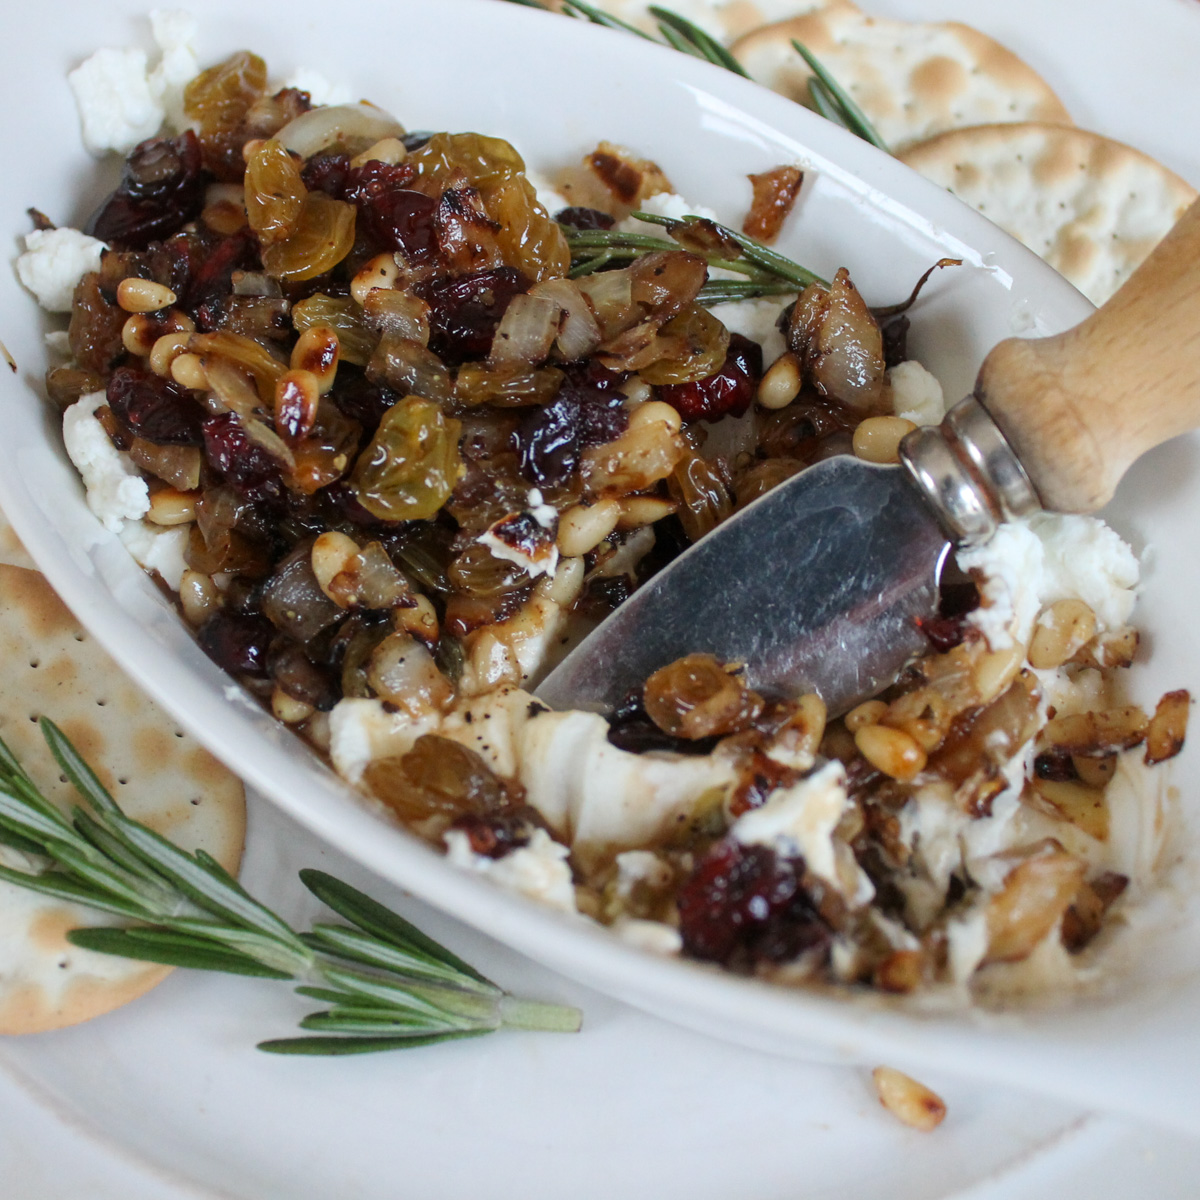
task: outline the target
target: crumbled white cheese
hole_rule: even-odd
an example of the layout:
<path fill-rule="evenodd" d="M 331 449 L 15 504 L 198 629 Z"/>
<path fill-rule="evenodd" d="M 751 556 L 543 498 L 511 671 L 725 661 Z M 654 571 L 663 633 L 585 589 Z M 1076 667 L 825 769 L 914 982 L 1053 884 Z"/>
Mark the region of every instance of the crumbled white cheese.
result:
<path fill-rule="evenodd" d="M 623 917 L 613 923 L 610 928 L 620 939 L 637 948 L 666 956 L 678 955 L 682 949 L 682 938 L 679 930 L 662 922 Z"/>
<path fill-rule="evenodd" d="M 914 359 L 900 363 L 888 370 L 887 375 L 892 388 L 893 408 L 898 416 L 912 421 L 919 426 L 937 426 L 945 416 L 946 408 L 944 393 L 940 383 L 935 376 Z"/>
<path fill-rule="evenodd" d="M 71 312 L 74 290 L 84 275 L 99 269 L 101 257 L 107 246 L 102 242 L 68 226 L 46 230 L 34 230 L 25 236 L 26 251 L 17 258 L 16 270 L 21 283 L 33 293 L 42 308 L 50 312 Z"/>
<path fill-rule="evenodd" d="M 545 502 L 543 494 L 539 488 L 531 488 L 527 496 L 527 511 L 542 528 L 549 530 L 556 527 L 558 519 L 558 514 L 554 506 Z"/>
<path fill-rule="evenodd" d="M 352 103 L 355 97 L 347 85 L 331 82 L 316 70 L 306 67 L 300 67 L 286 80 L 285 87 L 307 92 L 314 106 L 339 105 Z"/>
<path fill-rule="evenodd" d="M 68 75 L 80 114 L 84 144 L 92 154 L 100 156 L 112 149 L 125 155 L 140 142 L 154 135 L 163 123 L 163 106 L 149 84 L 147 56 L 143 50 L 135 48 L 116 49 L 106 48 L 96 52 Z"/>
<path fill-rule="evenodd" d="M 183 107 L 183 96 L 186 85 L 199 73 L 199 65 L 193 44 L 198 28 L 196 17 L 187 11 L 154 9 L 149 14 L 153 39 L 162 53 L 159 62 L 151 71 L 148 78 L 149 89 L 162 107 L 166 122 L 176 132 L 182 131 L 188 123 Z"/>
<path fill-rule="evenodd" d="M 1134 603 L 1140 568 L 1131 549 L 1115 532 L 1096 517 L 1040 513 L 1026 520 L 1004 523 L 988 543 L 978 548 L 959 552 L 958 561 L 965 570 L 981 572 L 983 604 L 968 618 L 984 635 L 993 650 L 1006 649 L 1016 641 L 1027 645 L 1038 613 L 1046 606 L 1064 598 L 1080 598 L 1094 610 L 1101 631 L 1126 624 Z"/>
<path fill-rule="evenodd" d="M 125 520 L 139 520 L 149 509 L 149 492 L 146 482 L 128 455 L 115 447 L 103 427 L 93 414 L 106 400 L 105 392 L 99 391 L 83 397 L 63 413 L 63 436 L 68 455 L 80 474 L 86 490 L 86 502 L 91 510 L 110 531 L 120 533 Z"/>
<path fill-rule="evenodd" d="M 404 710 L 388 712 L 381 701 L 376 699 L 344 698 L 336 704 L 330 713 L 330 758 L 339 775 L 352 784 L 358 784 L 371 760 L 405 754 L 422 734 L 437 732 L 441 715 L 432 711 L 417 717 Z"/>
<path fill-rule="evenodd" d="M 986 903 L 975 906 L 967 915 L 949 920 L 946 925 L 948 960 L 951 978 L 958 984 L 966 983 L 976 971 L 987 952 L 989 941 L 986 912 Z"/>
<path fill-rule="evenodd" d="M 630 897 L 637 886 L 643 884 L 653 890 L 660 890 L 670 885 L 673 878 L 673 872 L 669 864 L 651 850 L 630 850 L 616 855 L 616 864 L 618 872 L 616 890 L 619 897 L 626 899 Z"/>
<path fill-rule="evenodd" d="M 792 301 L 790 297 L 765 297 L 715 305 L 711 309 L 712 314 L 720 320 L 731 333 L 738 333 L 757 343 L 762 347 L 764 364 L 768 366 L 787 350 L 785 337 L 778 327 L 778 321 L 785 307 Z"/>
<path fill-rule="evenodd" d="M 69 333 L 65 330 L 52 330 L 44 334 L 44 342 L 49 356 L 60 359 L 66 359 L 72 356 L 70 345 Z"/>
<path fill-rule="evenodd" d="M 571 870 L 567 860 L 569 851 L 567 847 L 555 841 L 543 829 L 536 829 L 529 843 L 497 859 L 476 854 L 471 848 L 468 837 L 461 831 L 451 830 L 444 835 L 448 860 L 458 866 L 482 875 L 500 886 L 564 912 L 573 913 L 577 911 Z"/>
<path fill-rule="evenodd" d="M 558 565 L 559 553 L 556 545 L 552 543 L 542 547 L 537 555 L 531 555 L 521 547 L 512 545 L 495 533 L 492 527 L 475 539 L 482 545 L 486 547 L 494 558 L 512 562 L 527 573 L 531 579 L 541 575 L 552 577 Z"/>
<path fill-rule="evenodd" d="M 186 568 L 185 554 L 189 540 L 190 525 L 163 527 L 144 521 L 127 521 L 120 533 L 121 540 L 135 560 L 145 571 L 157 573 L 172 591 L 178 592 L 183 572 Z"/>
<path fill-rule="evenodd" d="M 770 847 L 783 857 L 802 857 L 809 870 L 840 889 L 842 885 L 833 842 L 833 832 L 848 805 L 845 769 L 839 761 L 832 760 L 811 775 L 788 787 L 777 789 L 764 804 L 741 815 L 730 828 L 731 836 L 744 845 L 759 844 Z"/>

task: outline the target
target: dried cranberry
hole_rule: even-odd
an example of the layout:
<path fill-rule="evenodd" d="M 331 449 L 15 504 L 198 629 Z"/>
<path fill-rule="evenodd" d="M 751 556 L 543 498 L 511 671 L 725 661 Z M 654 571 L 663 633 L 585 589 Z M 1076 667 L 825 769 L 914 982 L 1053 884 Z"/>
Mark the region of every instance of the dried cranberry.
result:
<path fill-rule="evenodd" d="M 417 285 L 414 290 L 430 305 L 431 349 L 447 363 L 453 365 L 470 358 L 486 355 L 490 349 L 496 330 L 511 299 L 528 288 L 528 280 L 521 272 L 510 266 L 437 280 Z"/>
<path fill-rule="evenodd" d="M 153 240 L 165 238 L 198 215 L 203 207 L 208 175 L 202 170 L 200 146 L 195 134 L 189 130 L 173 139 L 150 139 L 139 144 L 127 158 L 119 185 L 88 222 L 85 231 L 117 248 L 144 248 Z"/>
<path fill-rule="evenodd" d="M 331 395 L 336 406 L 344 415 L 359 423 L 367 434 L 373 434 L 378 427 L 384 415 L 402 396 L 383 384 L 374 382 L 361 373 L 352 373 L 344 368 L 339 368 L 337 383 Z"/>
<path fill-rule="evenodd" d="M 484 815 L 470 814 L 457 818 L 450 828 L 465 833 L 473 852 L 490 858 L 497 859 L 530 842 L 534 830 L 541 822 L 536 820 L 537 811 L 523 805 L 516 808 L 502 810 Z"/>
<path fill-rule="evenodd" d="M 718 739 L 714 737 L 690 740 L 673 736 L 660 729 L 647 715 L 643 701 L 643 689 L 639 687 L 632 690 L 609 718 L 610 725 L 607 737 L 609 742 L 620 749 L 638 754 L 656 751 L 666 751 L 689 755 L 710 754 Z"/>
<path fill-rule="evenodd" d="M 615 224 L 615 218 L 608 214 L 596 209 L 579 206 L 572 206 L 559 211 L 554 218 L 558 223 L 573 228 L 583 230 L 610 230 Z"/>
<path fill-rule="evenodd" d="M 232 487 L 254 499 L 263 499 L 283 494 L 278 461 L 263 447 L 251 438 L 238 418 L 232 412 L 207 417 L 202 425 L 205 454 L 209 463 Z"/>
<path fill-rule="evenodd" d="M 260 267 L 259 249 L 256 237 L 248 226 L 219 242 L 215 247 L 196 267 L 182 302 L 185 309 L 194 316 L 200 329 L 207 331 L 219 328 L 225 316 L 225 306 L 232 289 L 232 276 L 235 270 L 252 270 Z"/>
<path fill-rule="evenodd" d="M 200 446 L 204 441 L 202 428 L 204 412 L 189 391 L 170 380 L 139 368 L 121 366 L 112 375 L 107 386 L 107 402 L 115 417 L 131 433 L 157 445 Z"/>
<path fill-rule="evenodd" d="M 231 674 L 265 675 L 268 647 L 276 632 L 270 622 L 260 615 L 241 615 L 222 611 L 210 618 L 198 631 L 197 639 L 204 652 L 220 667 Z"/>
<path fill-rule="evenodd" d="M 349 155 L 327 152 L 316 154 L 305 163 L 301 171 L 301 179 L 309 191 L 322 191 L 336 199 L 344 199 L 346 186 L 352 172 Z"/>
<path fill-rule="evenodd" d="M 517 434 L 522 473 L 539 486 L 554 486 L 565 482 L 574 470 L 582 450 L 611 441 L 624 431 L 628 418 L 623 396 L 615 387 L 625 377 L 599 368 L 595 371 L 582 367 L 567 369 L 567 376 L 553 401 L 524 419 Z"/>
<path fill-rule="evenodd" d="M 345 184 L 344 198 L 358 206 L 361 230 L 387 250 L 402 250 L 413 264 L 430 263 L 438 253 L 433 221 L 438 204 L 435 200 L 408 187 L 416 171 L 409 163 L 389 164 L 373 160 L 351 170 Z"/>
<path fill-rule="evenodd" d="M 753 398 L 762 374 L 762 351 L 758 345 L 741 335 L 732 333 L 726 358 L 721 368 L 710 377 L 691 383 L 663 385 L 657 389 L 659 399 L 672 405 L 685 420 L 705 419 L 711 421 L 727 415 L 742 416 Z"/>
<path fill-rule="evenodd" d="M 916 618 L 917 626 L 936 652 L 945 653 L 963 642 L 968 627 L 964 615 L 948 617 Z"/>
<path fill-rule="evenodd" d="M 804 864 L 801 858 L 782 858 L 769 848 L 757 845 L 744 846 L 729 837 L 714 846 L 679 890 L 677 900 L 684 951 L 691 956 L 728 965 L 749 967 L 760 961 L 783 962 L 794 958 L 806 950 L 827 944 L 831 932 L 803 885 Z"/>

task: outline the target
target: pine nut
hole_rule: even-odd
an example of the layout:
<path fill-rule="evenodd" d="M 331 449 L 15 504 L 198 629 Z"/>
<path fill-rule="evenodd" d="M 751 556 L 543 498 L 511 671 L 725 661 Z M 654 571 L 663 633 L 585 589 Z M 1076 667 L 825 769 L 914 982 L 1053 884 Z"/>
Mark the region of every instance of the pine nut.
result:
<path fill-rule="evenodd" d="M 222 603 L 222 596 L 213 579 L 209 575 L 190 569 L 184 569 L 180 582 L 179 597 L 185 619 L 194 627 L 198 627 L 219 610 Z"/>
<path fill-rule="evenodd" d="M 435 609 L 428 597 L 422 594 L 417 594 L 413 597 L 416 603 L 413 607 L 392 609 L 392 624 L 397 630 L 409 633 L 432 649 L 435 647 L 440 635 L 439 623 Z"/>
<path fill-rule="evenodd" d="M 393 137 L 385 137 L 351 160 L 351 167 L 360 167 L 371 161 L 377 161 L 393 165 L 403 162 L 407 158 L 408 150 L 400 139 Z"/>
<path fill-rule="evenodd" d="M 927 754 L 936 749 L 944 739 L 947 723 L 945 702 L 940 694 L 931 688 L 922 688 L 916 691 L 905 694 L 888 706 L 887 712 L 880 722 L 908 733 Z"/>
<path fill-rule="evenodd" d="M 201 358 L 196 354 L 188 352 L 179 355 L 171 361 L 170 372 L 171 378 L 183 386 L 191 389 L 208 391 L 208 382 Z"/>
<path fill-rule="evenodd" d="M 664 424 L 673 432 L 678 432 L 682 426 L 682 418 L 676 409 L 667 403 L 659 401 L 647 401 L 634 409 L 629 416 L 628 432 L 656 424 Z"/>
<path fill-rule="evenodd" d="M 650 525 L 674 513 L 678 507 L 675 501 L 655 497 L 634 495 L 623 498 L 620 502 L 620 515 L 617 526 L 620 530 L 627 531 Z"/>
<path fill-rule="evenodd" d="M 798 359 L 794 353 L 787 351 L 777 359 L 762 377 L 757 394 L 757 401 L 760 406 L 769 410 L 776 410 L 784 408 L 794 400 L 800 391 L 802 380 L 801 367 Z"/>
<path fill-rule="evenodd" d="M 632 408 L 638 406 L 652 399 L 653 393 L 651 386 L 639 375 L 633 375 L 617 388 L 626 397 L 626 406 Z"/>
<path fill-rule="evenodd" d="M 152 492 L 150 496 L 150 505 L 146 516 L 149 521 L 159 526 L 175 526 L 187 523 L 195 519 L 196 494 L 184 492 L 168 486 Z"/>
<path fill-rule="evenodd" d="M 906 782 L 915 778 L 926 765 L 927 755 L 910 735 L 900 730 L 877 724 L 869 724 L 859 728 L 854 736 L 856 746 L 861 754 L 877 769 L 897 780 Z"/>
<path fill-rule="evenodd" d="M 133 314 L 127 318 L 122 327 L 122 344 L 129 353 L 142 358 L 149 357 L 159 333 L 159 324 L 144 314 Z"/>
<path fill-rule="evenodd" d="M 1096 617 L 1090 607 L 1081 600 L 1065 599 L 1048 606 L 1037 618 L 1029 649 L 1029 663 L 1036 669 L 1049 669 L 1061 666 L 1092 640 L 1096 633 Z"/>
<path fill-rule="evenodd" d="M 154 281 L 129 276 L 119 283 L 116 292 L 117 303 L 124 310 L 131 313 L 147 313 L 160 311 L 176 304 L 177 296 L 171 289 Z"/>
<path fill-rule="evenodd" d="M 1072 757 L 1072 764 L 1081 781 L 1090 787 L 1104 789 L 1115 773 L 1117 757 L 1114 753 L 1097 758 L 1088 756 L 1078 755 Z"/>
<path fill-rule="evenodd" d="M 931 1131 L 941 1123 L 946 1114 L 946 1105 L 938 1095 L 924 1085 L 897 1070 L 887 1067 L 876 1067 L 872 1073 L 874 1082 L 881 1104 L 907 1126 L 926 1132 Z"/>
<path fill-rule="evenodd" d="M 319 385 L 316 377 L 309 371 L 292 369 L 284 373 L 276 383 L 274 397 L 274 420 L 276 430 L 284 440 L 293 445 L 302 440 L 312 429 L 315 423 L 320 397 Z"/>
<path fill-rule="evenodd" d="M 1188 690 L 1178 690 L 1165 694 L 1161 699 L 1149 723 L 1146 742 L 1145 762 L 1150 766 L 1173 757 L 1181 751 L 1185 739 L 1191 699 Z"/>
<path fill-rule="evenodd" d="M 292 697 L 276 685 L 272 693 L 271 702 L 272 712 L 276 718 L 285 724 L 296 724 L 309 718 L 315 711 L 314 707 Z"/>
<path fill-rule="evenodd" d="M 595 548 L 614 530 L 621 515 L 621 506 L 616 500 L 602 499 L 591 505 L 575 505 L 560 516 L 556 539 L 559 551 L 565 557 L 579 557 Z"/>
<path fill-rule="evenodd" d="M 327 531 L 319 536 L 314 543 L 311 552 L 311 562 L 314 574 L 323 592 L 341 607 L 346 607 L 346 597 L 332 587 L 337 577 L 344 573 L 352 573 L 359 563 L 359 547 L 348 535 L 334 531 Z"/>
<path fill-rule="evenodd" d="M 154 373 L 163 377 L 169 377 L 174 360 L 186 351 L 190 334 L 185 331 L 161 335 L 154 343 L 149 355 L 149 366 Z"/>
<path fill-rule="evenodd" d="M 856 733 L 860 729 L 873 724 L 877 724 L 888 711 L 888 705 L 880 700 L 870 700 L 860 704 L 846 714 L 844 720 L 846 728 L 852 733 Z"/>
<path fill-rule="evenodd" d="M 560 561 L 553 577 L 542 579 L 535 588 L 534 596 L 546 599 L 564 608 L 574 603 L 582 590 L 585 572 L 584 561 L 580 558 L 564 558 Z"/>
<path fill-rule="evenodd" d="M 399 273 L 395 255 L 391 253 L 384 253 L 373 258 L 355 275 L 350 286 L 351 296 L 361 305 L 370 291 L 377 288 L 393 288 Z"/>
<path fill-rule="evenodd" d="M 336 331 L 329 326 L 317 325 L 307 329 L 301 334 L 291 352 L 290 363 L 291 369 L 308 371 L 316 378 L 321 395 L 327 394 L 333 386 L 340 356 L 339 340 Z"/>
<path fill-rule="evenodd" d="M 211 199 L 207 202 L 200 215 L 201 222 L 214 232 L 223 236 L 231 236 L 243 228 L 248 223 L 244 203 L 223 197 L 216 199 Z"/>
<path fill-rule="evenodd" d="M 1097 669 L 1130 667 L 1135 658 L 1140 640 L 1139 632 L 1131 626 L 1123 626 L 1117 629 L 1098 634 L 1073 657 L 1072 661 L 1078 665 Z"/>
<path fill-rule="evenodd" d="M 914 423 L 903 418 L 894 416 L 867 417 L 855 428 L 852 441 L 855 456 L 865 461 L 881 464 L 891 464 L 899 461 L 899 445 L 903 438 L 917 427 Z"/>
<path fill-rule="evenodd" d="M 1006 649 L 985 653 L 976 660 L 972 668 L 972 677 L 980 703 L 987 703 L 999 696 L 1013 681 L 1021 669 L 1024 659 L 1024 649 L 1018 642 Z"/>

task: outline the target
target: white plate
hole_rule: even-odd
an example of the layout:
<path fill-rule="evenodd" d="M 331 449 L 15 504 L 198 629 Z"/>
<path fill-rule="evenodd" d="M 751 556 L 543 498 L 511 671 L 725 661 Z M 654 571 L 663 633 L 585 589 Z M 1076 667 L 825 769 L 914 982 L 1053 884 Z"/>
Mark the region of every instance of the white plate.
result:
<path fill-rule="evenodd" d="M 105 622 L 104 640 L 122 652 L 142 646 L 147 635 L 171 651 L 136 672 L 169 703 L 185 684 L 173 655 L 186 654 L 209 688 L 184 720 L 199 733 L 198 723 L 221 738 L 225 754 L 255 723 L 251 714 L 232 713 L 221 692 L 223 681 L 181 638 L 177 626 L 117 546 L 95 543 L 84 553 L 66 550 L 64 540 L 84 546 L 91 523 L 76 500 L 77 487 L 62 463 L 40 451 L 44 428 L 29 410 L 28 393 L 18 391 L 9 402 L 19 406 L 18 437 L 10 440 L 15 469 L 3 497 L 24 533 L 35 542 L 54 581 L 93 626 Z M 607 985 L 644 1002 L 661 1003 L 663 997 L 643 995 L 644 986 L 672 989 L 682 973 L 651 968 L 628 952 L 595 938 L 587 945 L 552 918 L 466 880 L 448 876 L 439 862 L 398 838 L 380 841 L 378 827 L 302 764 L 289 761 L 278 740 L 259 753 L 259 762 L 238 758 L 247 774 L 261 781 L 268 774 L 291 791 L 297 815 L 324 834 L 359 844 L 359 857 L 381 871 L 402 877 L 428 897 L 515 943 L 585 977 L 598 969 L 607 974 Z M 778 161 L 779 135 L 741 119 L 724 102 L 730 88 L 746 104 L 749 89 L 681 60 L 663 58 L 664 70 L 684 81 L 661 103 L 650 104 L 612 89 L 595 107 L 604 114 L 603 126 L 563 123 L 559 104 L 542 106 L 531 145 L 577 152 L 599 133 L 628 141 L 659 157 L 684 190 L 733 210 L 739 202 L 728 191 L 702 186 L 703 178 L 677 159 L 682 141 L 705 162 L 704 147 L 710 139 L 723 139 L 728 177 Z M 74 116 L 61 79 L 66 67 L 99 44 L 130 41 L 134 25 L 117 16 L 138 11 L 132 4 L 106 10 L 103 17 L 81 5 L 58 6 L 52 38 L 36 27 L 24 42 L 19 30 L 9 43 L 10 69 L 4 85 L 11 112 L 21 105 L 37 105 L 37 137 L 18 128 L 5 145 L 30 164 L 9 212 L 34 202 L 60 220 L 84 217 L 87 204 L 66 205 L 67 186 L 88 175 L 88 166 L 77 157 L 66 163 L 45 146 L 75 146 Z M 451 71 L 428 96 L 407 98 L 404 89 L 420 78 L 423 62 L 405 63 L 403 53 L 361 63 L 361 35 L 345 17 L 330 29 L 327 11 L 290 8 L 291 20 L 275 25 L 266 6 L 257 18 L 220 4 L 209 6 L 203 51 L 206 58 L 244 43 L 264 50 L 280 74 L 300 61 L 314 62 L 310 47 L 324 47 L 319 64 L 330 76 L 352 79 L 370 96 L 395 108 L 410 124 L 437 123 L 420 109 L 434 95 L 445 124 L 478 124 L 478 94 L 466 104 L 479 79 L 465 81 Z M 896 1022 L 876 1020 L 873 1028 L 857 1027 L 800 1001 L 792 1006 L 801 1019 L 780 1011 L 780 999 L 730 981 L 709 979 L 694 971 L 699 981 L 688 990 L 699 994 L 711 1022 L 714 997 L 737 1010 L 754 1003 L 768 1036 L 776 1019 L 785 1020 L 795 1049 L 807 1040 L 806 1020 L 857 1039 L 837 1049 L 855 1056 L 896 1048 L 885 1027 Z M 6 282 L 4 336 L 31 380 L 40 375 L 39 351 L 22 318 L 27 299 Z M 972 1056 L 967 1067 L 1000 1078 L 1022 1068 L 1012 1052 L 1023 1048 L 1026 1060 L 1035 1060 L 1044 1052 L 1026 1039 L 1014 1044 L 1000 1031 L 982 1057 Z M 906 1031 L 908 1052 L 962 1068 L 963 1036 L 917 1027 Z M 488 130 L 509 131 L 529 107 L 510 90 L 488 96 Z M 1188 452 L 1175 450 L 1159 456 L 1158 470 L 1142 471 L 1143 493 L 1153 493 L 1152 481 L 1166 468 L 1195 478 Z M 1095 1099 L 1103 1095 L 1088 1078 L 1086 1062 L 1075 1062 L 1076 1073 L 1064 1086 Z M 934 231 L 924 229 L 910 239 L 905 251 L 915 260 L 929 257 Z M 1173 665 L 1196 660 L 1196 646 L 1172 633 Z M 1185 609 L 1172 610 L 1167 596 L 1161 628 L 1184 627 Z M 865 166 L 867 176 L 895 182 L 895 166 L 885 162 Z M 504 65 L 511 79 L 525 79 L 538 57 L 526 44 L 531 67 Z M 766 105 L 778 125 L 800 119 L 774 102 Z M 818 242 L 805 256 L 816 266 L 826 265 L 829 249 Z M 839 140 L 827 131 L 804 130 L 816 147 Z M 856 265 L 856 275 L 868 290 L 883 283 Z M 395 45 L 412 45 L 413 29 L 397 30 Z M 114 603 L 90 604 L 99 583 Z M 965 333 L 979 335 L 981 351 L 991 334 L 977 325 Z M 631 42 L 622 52 L 627 58 L 650 52 Z M 952 382 L 964 388 L 970 372 L 963 366 Z M 717 1031 L 727 1035 L 740 1033 L 718 1017 Z M 1170 1066 L 1170 1040 L 1162 1039 L 1162 1061 Z M 473 15 L 476 25 L 493 19 L 478 8 Z M 1149 495 L 1135 495 L 1133 508 L 1150 503 Z M 276 734 L 266 723 L 257 735 L 271 739 Z M 646 134 L 650 111 L 661 124 Z M 1133 1093 L 1122 1098 L 1132 1105 L 1145 1100 Z M 1046 1045 L 1065 1040 L 1049 1030 Z M 1086 1040 L 1080 1040 L 1077 1057 L 1086 1057 Z M 580 86 L 575 78 L 562 84 L 568 91 Z M 697 126 L 686 140 L 677 130 Z M 72 1091 L 70 1073 L 59 1078 Z M 391 1066 L 397 1077 L 410 1068 Z M 528 20 L 528 14 L 514 14 L 512 21 Z M 444 21 L 449 3 L 437 13 Z M 1161 685 L 1151 678 L 1146 689 Z"/>

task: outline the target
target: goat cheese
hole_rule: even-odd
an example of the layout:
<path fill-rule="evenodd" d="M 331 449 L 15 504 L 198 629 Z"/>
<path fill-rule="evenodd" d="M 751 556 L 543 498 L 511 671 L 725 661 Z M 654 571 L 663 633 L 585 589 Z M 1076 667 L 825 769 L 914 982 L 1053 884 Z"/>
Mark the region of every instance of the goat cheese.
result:
<path fill-rule="evenodd" d="M 120 534 L 126 520 L 139 520 L 150 509 L 148 485 L 129 456 L 115 447 L 103 427 L 94 415 L 95 410 L 106 402 L 105 392 L 99 391 L 83 397 L 63 413 L 63 434 L 66 451 L 84 481 L 87 505 L 108 530 Z"/>
<path fill-rule="evenodd" d="M 100 156 L 111 150 L 126 154 L 142 141 L 154 135 L 162 125 L 164 113 L 161 103 L 149 84 L 147 53 L 137 48 L 105 48 L 96 52 L 68 75 L 68 81 L 74 93 L 82 124 L 82 133 L 85 146 L 93 155 Z"/>
<path fill-rule="evenodd" d="M 107 248 L 104 243 L 73 228 L 62 227 L 48 230 L 35 230 L 25 236 L 26 251 L 18 257 L 16 268 L 19 280 L 35 297 L 45 311 L 66 313 L 71 311 L 74 290 L 84 275 L 99 269 L 102 254 Z"/>
<path fill-rule="evenodd" d="M 908 360 L 895 365 L 886 373 L 892 388 L 894 411 L 898 416 L 910 420 L 919 426 L 936 426 L 942 421 L 946 411 L 945 397 L 940 383 L 935 376 L 915 360 Z"/>
<path fill-rule="evenodd" d="M 144 570 L 158 574 L 166 585 L 174 592 L 178 593 L 183 573 L 186 568 L 185 554 L 189 539 L 190 525 L 167 527 L 156 526 L 145 521 L 126 521 L 120 533 L 121 540 L 132 556 Z"/>
<path fill-rule="evenodd" d="M 497 859 L 475 854 L 465 833 L 453 829 L 444 835 L 448 860 L 458 866 L 482 875 L 498 885 L 563 912 L 573 913 L 577 911 L 570 867 L 566 860 L 569 854 L 567 847 L 555 841 L 543 829 L 536 829 L 529 843 Z"/>

